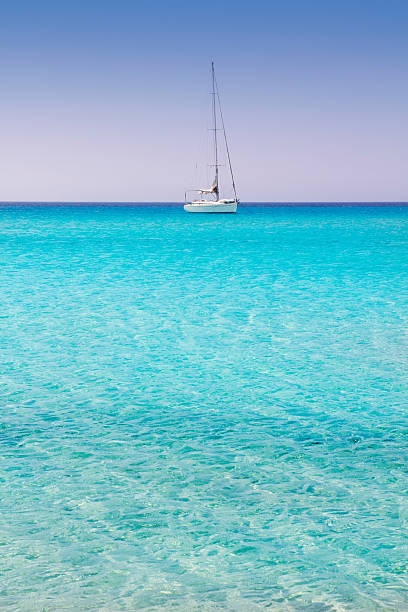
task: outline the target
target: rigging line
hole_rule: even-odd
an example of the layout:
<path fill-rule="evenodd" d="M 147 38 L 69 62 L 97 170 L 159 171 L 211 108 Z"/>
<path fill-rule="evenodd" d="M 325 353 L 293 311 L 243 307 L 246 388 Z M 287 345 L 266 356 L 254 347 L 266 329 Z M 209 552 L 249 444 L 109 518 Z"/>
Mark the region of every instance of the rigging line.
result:
<path fill-rule="evenodd" d="M 214 80 L 216 93 L 219 107 L 220 115 L 224 137 L 226 149 L 230 172 L 231 174 L 232 184 L 235 198 L 237 201 L 237 196 L 235 182 L 232 167 L 229 149 L 225 128 L 222 110 L 219 93 L 218 84 L 216 79 L 214 73 L 213 74 Z"/>

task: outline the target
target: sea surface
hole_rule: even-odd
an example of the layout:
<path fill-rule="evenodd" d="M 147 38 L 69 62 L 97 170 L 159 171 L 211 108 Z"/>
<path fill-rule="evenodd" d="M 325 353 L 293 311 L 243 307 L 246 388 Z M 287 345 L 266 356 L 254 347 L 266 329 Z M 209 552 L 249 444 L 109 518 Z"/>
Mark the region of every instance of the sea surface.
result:
<path fill-rule="evenodd" d="M 192 215 L 175 206 L 0 206 L 0 610 L 5 611 L 257 611 L 407 611 L 408 605 L 408 207 L 241 207 L 237 215 Z"/>

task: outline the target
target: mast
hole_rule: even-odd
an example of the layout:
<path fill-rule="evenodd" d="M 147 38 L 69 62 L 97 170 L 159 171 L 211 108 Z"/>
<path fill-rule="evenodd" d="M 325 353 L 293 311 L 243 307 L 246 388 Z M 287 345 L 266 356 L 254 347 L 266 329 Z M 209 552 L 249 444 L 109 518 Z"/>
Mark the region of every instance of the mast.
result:
<path fill-rule="evenodd" d="M 216 104 L 216 86 L 214 66 L 214 62 L 212 60 L 212 86 L 213 112 L 213 116 L 214 146 L 215 176 L 213 186 L 213 190 L 218 201 L 219 196 L 218 181 L 218 154 L 217 131 Z"/>

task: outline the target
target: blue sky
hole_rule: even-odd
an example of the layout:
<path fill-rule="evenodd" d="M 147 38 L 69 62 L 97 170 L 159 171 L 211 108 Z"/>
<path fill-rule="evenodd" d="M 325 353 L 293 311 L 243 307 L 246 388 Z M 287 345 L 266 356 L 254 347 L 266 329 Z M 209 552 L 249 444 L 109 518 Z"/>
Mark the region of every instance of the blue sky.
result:
<path fill-rule="evenodd" d="M 305 0 L 236 2 L 137 1 L 0 2 L 0 200 L 71 201 L 181 201 L 186 187 L 193 186 L 200 168 L 206 172 L 209 113 L 210 61 L 215 60 L 240 199 L 252 201 L 408 201 L 408 3 L 400 0 L 323 1 Z"/>

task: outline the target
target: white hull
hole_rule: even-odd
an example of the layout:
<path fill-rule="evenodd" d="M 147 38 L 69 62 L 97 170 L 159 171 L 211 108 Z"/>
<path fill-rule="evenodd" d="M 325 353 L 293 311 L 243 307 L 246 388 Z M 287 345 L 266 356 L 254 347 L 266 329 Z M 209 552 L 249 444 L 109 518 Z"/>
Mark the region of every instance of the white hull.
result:
<path fill-rule="evenodd" d="M 195 201 L 197 202 L 186 203 L 184 206 L 184 210 L 188 212 L 199 213 L 236 213 L 237 207 L 237 201 L 228 202 L 218 201 L 213 202 L 209 201 Z"/>

